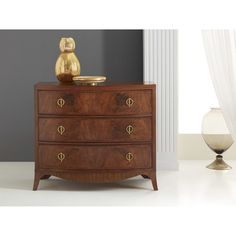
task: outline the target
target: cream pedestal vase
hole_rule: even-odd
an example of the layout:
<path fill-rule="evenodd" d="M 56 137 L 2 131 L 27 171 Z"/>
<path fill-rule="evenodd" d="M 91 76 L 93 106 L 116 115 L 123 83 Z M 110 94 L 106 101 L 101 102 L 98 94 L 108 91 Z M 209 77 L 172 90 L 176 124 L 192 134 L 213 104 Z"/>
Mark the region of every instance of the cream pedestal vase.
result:
<path fill-rule="evenodd" d="M 209 112 L 203 117 L 202 126 L 202 135 L 204 140 L 210 149 L 214 151 L 217 155 L 216 156 L 216 160 L 211 163 L 211 164 L 207 166 L 207 168 L 217 170 L 227 170 L 232 169 L 223 159 L 223 158 L 222 154 L 233 144 L 233 140 L 226 125 L 222 112 L 220 108 L 212 108 L 210 112 Z"/>

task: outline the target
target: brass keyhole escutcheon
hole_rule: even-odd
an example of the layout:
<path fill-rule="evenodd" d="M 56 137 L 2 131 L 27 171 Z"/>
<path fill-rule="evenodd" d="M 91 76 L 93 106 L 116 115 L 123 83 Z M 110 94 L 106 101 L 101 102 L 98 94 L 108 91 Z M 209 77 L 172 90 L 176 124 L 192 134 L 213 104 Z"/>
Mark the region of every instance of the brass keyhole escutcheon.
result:
<path fill-rule="evenodd" d="M 134 129 L 132 125 L 128 125 L 126 128 L 126 132 L 130 135 L 133 131 Z"/>
<path fill-rule="evenodd" d="M 62 135 L 65 131 L 65 127 L 63 126 L 58 126 L 57 130 L 60 135 Z"/>
<path fill-rule="evenodd" d="M 65 104 L 65 100 L 63 98 L 59 98 L 57 101 L 57 105 L 62 108 Z"/>
<path fill-rule="evenodd" d="M 132 153 L 128 152 L 126 155 L 126 160 L 130 162 L 132 161 L 134 157 Z"/>
<path fill-rule="evenodd" d="M 134 104 L 134 100 L 132 98 L 128 98 L 127 100 L 126 98 L 126 104 L 129 108 L 130 107 Z"/>
<path fill-rule="evenodd" d="M 65 154 L 61 152 L 57 155 L 58 160 L 60 160 L 62 162 L 65 158 Z"/>

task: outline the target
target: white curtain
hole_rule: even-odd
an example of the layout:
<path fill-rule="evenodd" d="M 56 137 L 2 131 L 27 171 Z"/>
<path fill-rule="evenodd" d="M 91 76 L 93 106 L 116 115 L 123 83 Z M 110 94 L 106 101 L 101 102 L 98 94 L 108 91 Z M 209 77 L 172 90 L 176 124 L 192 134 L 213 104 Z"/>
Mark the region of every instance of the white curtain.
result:
<path fill-rule="evenodd" d="M 216 93 L 218 100 L 224 116 L 225 120 L 234 140 L 236 141 L 236 31 L 232 30 L 203 30 L 202 32 L 204 45 L 206 54 L 211 77 Z"/>

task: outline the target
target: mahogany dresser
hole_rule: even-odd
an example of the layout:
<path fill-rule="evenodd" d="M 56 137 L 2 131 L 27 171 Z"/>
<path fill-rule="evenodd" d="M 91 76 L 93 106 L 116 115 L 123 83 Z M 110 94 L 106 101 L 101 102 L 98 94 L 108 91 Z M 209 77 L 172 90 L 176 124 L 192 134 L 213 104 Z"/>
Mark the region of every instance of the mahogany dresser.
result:
<path fill-rule="evenodd" d="M 44 83 L 39 83 L 35 85 L 35 135 L 36 142 L 35 155 L 35 177 L 33 190 L 37 190 L 40 179 L 47 179 L 51 176 L 55 176 L 66 179 L 77 180 L 83 182 L 110 182 L 140 175 L 151 180 L 154 190 L 157 190 L 156 173 L 156 85 L 135 84 L 90 86 L 81 86 L 74 84 Z"/>

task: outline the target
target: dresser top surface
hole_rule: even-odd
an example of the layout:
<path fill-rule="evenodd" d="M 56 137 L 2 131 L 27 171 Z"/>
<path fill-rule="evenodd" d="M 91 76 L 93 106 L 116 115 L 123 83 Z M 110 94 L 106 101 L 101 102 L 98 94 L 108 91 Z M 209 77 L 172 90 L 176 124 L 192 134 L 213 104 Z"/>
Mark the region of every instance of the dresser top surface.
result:
<path fill-rule="evenodd" d="M 139 90 L 148 89 L 155 89 L 156 87 L 156 85 L 154 84 L 142 83 L 137 83 L 117 84 L 110 84 L 106 83 L 95 86 L 80 85 L 77 83 L 67 83 L 69 84 L 63 83 L 64 84 L 57 82 L 41 82 L 36 84 L 35 85 L 35 89 L 40 90 L 69 90 L 73 89 L 84 90 L 91 90 L 89 91 L 98 90 L 133 90 L 135 89 Z"/>

